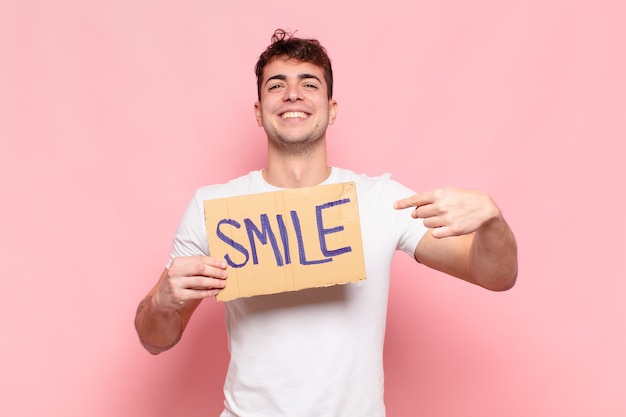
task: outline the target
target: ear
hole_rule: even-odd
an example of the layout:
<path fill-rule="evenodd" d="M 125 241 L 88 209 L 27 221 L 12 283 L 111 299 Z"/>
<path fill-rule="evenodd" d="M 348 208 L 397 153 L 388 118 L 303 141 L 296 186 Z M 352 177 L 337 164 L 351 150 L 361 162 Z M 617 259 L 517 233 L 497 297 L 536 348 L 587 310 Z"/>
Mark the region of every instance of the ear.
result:
<path fill-rule="evenodd" d="M 333 99 L 329 99 L 329 125 L 332 125 L 337 117 L 338 105 L 337 101 Z"/>
<path fill-rule="evenodd" d="M 255 102 L 254 106 L 255 110 L 255 116 L 259 127 L 263 127 L 262 113 L 261 106 L 260 102 Z"/>

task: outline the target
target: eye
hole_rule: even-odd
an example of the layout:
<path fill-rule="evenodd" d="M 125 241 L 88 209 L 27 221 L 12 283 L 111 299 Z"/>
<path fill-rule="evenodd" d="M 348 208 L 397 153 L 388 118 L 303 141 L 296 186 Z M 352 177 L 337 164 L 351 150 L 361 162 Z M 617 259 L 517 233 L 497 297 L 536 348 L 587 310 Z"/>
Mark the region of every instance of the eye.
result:
<path fill-rule="evenodd" d="M 273 84 L 268 87 L 268 91 L 277 90 L 281 88 L 282 86 L 282 84 Z"/>
<path fill-rule="evenodd" d="M 305 83 L 304 86 L 305 88 L 310 89 L 318 89 L 318 88 L 317 84 L 313 83 Z"/>

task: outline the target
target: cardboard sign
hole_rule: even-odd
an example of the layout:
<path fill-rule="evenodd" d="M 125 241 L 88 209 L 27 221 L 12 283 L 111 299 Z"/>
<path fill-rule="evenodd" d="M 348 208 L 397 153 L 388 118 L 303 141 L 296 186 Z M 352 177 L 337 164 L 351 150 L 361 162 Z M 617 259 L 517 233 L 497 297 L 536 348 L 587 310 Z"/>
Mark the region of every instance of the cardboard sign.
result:
<path fill-rule="evenodd" d="M 211 256 L 224 258 L 228 264 L 228 277 L 226 287 L 217 294 L 217 300 L 222 301 L 245 297 L 348 283 L 365 279 L 365 269 L 355 183 L 345 183 L 294 189 L 204 201 L 205 218 Z"/>

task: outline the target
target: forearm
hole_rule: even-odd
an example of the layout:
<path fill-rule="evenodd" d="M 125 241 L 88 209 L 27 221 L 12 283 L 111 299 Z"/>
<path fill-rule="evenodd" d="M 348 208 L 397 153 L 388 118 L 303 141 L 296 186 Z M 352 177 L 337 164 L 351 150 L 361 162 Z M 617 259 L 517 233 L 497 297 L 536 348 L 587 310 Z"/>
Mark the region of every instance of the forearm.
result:
<path fill-rule="evenodd" d="M 136 315 L 135 322 L 135 326 L 141 342 L 145 349 L 152 354 L 158 354 L 173 347 L 180 340 L 183 330 L 183 321 L 178 311 L 162 312 L 155 312 L 152 306 L 152 295 L 150 294 L 139 304 Z"/>
<path fill-rule="evenodd" d="M 503 217 L 499 216 L 492 219 L 483 225 L 475 232 L 470 254 L 470 268 L 474 281 L 485 288 L 496 291 L 502 291 L 510 289 L 515 284 L 518 270 L 517 257 L 517 247 L 515 237 Z"/>

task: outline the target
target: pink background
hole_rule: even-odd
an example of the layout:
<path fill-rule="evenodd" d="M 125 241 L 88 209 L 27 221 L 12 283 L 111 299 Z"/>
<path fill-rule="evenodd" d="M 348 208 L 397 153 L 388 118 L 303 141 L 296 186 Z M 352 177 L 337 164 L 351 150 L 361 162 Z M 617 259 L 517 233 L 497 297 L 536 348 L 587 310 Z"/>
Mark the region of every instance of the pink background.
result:
<path fill-rule="evenodd" d="M 179 347 L 156 358 L 141 350 L 132 325 L 136 305 L 156 280 L 165 264 L 177 222 L 195 187 L 225 180 L 264 165 L 264 136 L 252 117 L 255 94 L 254 63 L 277 26 L 320 39 L 333 57 L 340 114 L 329 132 L 331 163 L 374 175 L 388 171 L 418 191 L 446 185 L 486 189 L 496 198 L 519 239 L 520 274 L 517 286 L 507 293 L 490 293 L 416 265 L 401 253 L 394 262 L 386 353 L 386 398 L 389 416 L 466 417 L 626 416 L 626 344 L 624 295 L 626 272 L 626 144 L 626 9 L 622 1 L 365 1 L 353 3 L 324 0 L 311 3 L 112 0 L 105 2 L 4 0 L 0 6 L 0 152 L 2 288 L 1 297 L 0 415 L 9 417 L 216 416 L 221 408 L 221 387 L 227 359 L 222 304 L 204 302 Z"/>

